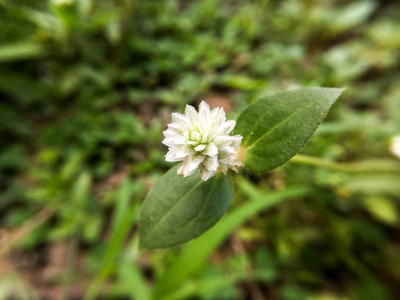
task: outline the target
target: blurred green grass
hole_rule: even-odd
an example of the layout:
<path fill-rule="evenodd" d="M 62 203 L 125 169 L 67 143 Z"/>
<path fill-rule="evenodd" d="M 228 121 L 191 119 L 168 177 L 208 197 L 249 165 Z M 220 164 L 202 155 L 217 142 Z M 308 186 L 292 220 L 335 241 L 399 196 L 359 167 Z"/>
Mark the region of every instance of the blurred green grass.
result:
<path fill-rule="evenodd" d="M 301 152 L 331 161 L 348 162 L 394 158 L 389 150 L 390 137 L 400 133 L 400 4 L 395 1 L 254 0 L 146 1 L 115 0 L 105 1 L 79 0 L 72 1 L 0 0 L 0 204 L 0 253 L 23 232 L 18 247 L 0 258 L 0 299 L 79 299 L 84 298 L 127 299 L 396 299 L 400 279 L 399 222 L 400 174 L 393 172 L 363 172 L 355 174 L 288 163 L 265 176 L 250 174 L 245 170 L 233 177 L 237 192 L 228 215 L 202 237 L 181 247 L 150 252 L 137 250 L 137 213 L 146 192 L 171 165 L 164 161 L 165 147 L 161 144 L 162 132 L 173 111 L 182 111 L 185 104 L 196 104 L 202 99 L 228 108 L 230 117 L 234 119 L 246 105 L 273 92 L 297 87 L 316 86 L 346 87 L 346 91 L 312 139 Z M 21 230 L 41 209 L 50 209 L 52 217 L 27 231 Z"/>

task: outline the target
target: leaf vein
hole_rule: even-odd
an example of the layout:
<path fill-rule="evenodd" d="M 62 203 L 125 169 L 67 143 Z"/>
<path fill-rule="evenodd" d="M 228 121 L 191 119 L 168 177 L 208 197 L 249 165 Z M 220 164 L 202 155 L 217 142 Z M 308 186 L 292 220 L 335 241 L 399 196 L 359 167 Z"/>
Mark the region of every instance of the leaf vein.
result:
<path fill-rule="evenodd" d="M 207 205 L 204 205 L 202 209 L 198 212 L 196 217 L 192 219 L 189 223 L 186 224 L 186 226 L 190 225 L 192 222 L 196 221 L 199 217 L 203 215 L 206 210 Z M 203 202 L 208 203 L 208 201 L 207 201 L 211 196 L 214 191 L 216 186 L 216 182 L 219 180 L 217 178 L 213 183 L 212 187 L 210 188 L 210 192 L 207 196 L 205 201 Z"/>
<path fill-rule="evenodd" d="M 259 141 L 270 134 L 280 126 L 286 121 L 289 119 L 290 119 L 299 113 L 310 107 L 313 103 L 310 104 L 305 106 L 291 114 L 290 115 L 279 122 L 271 128 L 260 137 L 251 144 L 250 147 L 247 147 L 247 150 L 249 150 L 255 146 Z"/>
<path fill-rule="evenodd" d="M 182 196 L 179 200 L 174 203 L 160 219 L 151 227 L 146 236 L 149 237 L 156 227 L 172 212 L 173 208 L 177 205 L 188 195 L 202 183 L 202 182 L 200 179 L 198 183 L 197 183 L 183 195 Z"/>

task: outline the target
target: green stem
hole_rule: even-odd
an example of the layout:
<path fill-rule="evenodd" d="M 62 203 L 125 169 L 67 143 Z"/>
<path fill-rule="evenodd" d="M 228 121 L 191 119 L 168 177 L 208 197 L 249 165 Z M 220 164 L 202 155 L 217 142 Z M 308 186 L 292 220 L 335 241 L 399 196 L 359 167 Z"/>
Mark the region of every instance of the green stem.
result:
<path fill-rule="evenodd" d="M 291 161 L 296 163 L 318 167 L 327 168 L 336 171 L 347 172 L 351 173 L 366 172 L 400 172 L 400 164 L 398 161 L 385 159 L 364 161 L 348 163 L 340 163 L 332 161 L 325 160 L 320 158 L 306 155 L 298 154 L 292 158 Z"/>

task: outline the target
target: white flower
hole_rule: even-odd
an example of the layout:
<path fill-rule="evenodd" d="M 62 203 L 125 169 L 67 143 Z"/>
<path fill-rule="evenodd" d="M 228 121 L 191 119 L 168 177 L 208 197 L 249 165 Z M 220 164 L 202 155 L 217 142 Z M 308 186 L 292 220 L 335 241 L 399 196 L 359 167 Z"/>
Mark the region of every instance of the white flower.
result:
<path fill-rule="evenodd" d="M 392 137 L 391 142 L 390 149 L 393 154 L 394 155 L 399 158 L 400 158 L 400 135 L 399 135 Z"/>
<path fill-rule="evenodd" d="M 198 113 L 193 106 L 186 105 L 185 114 L 173 113 L 172 118 L 173 121 L 163 133 L 165 138 L 162 142 L 170 148 L 166 156 L 166 161 L 173 162 L 179 161 L 183 162 L 178 166 L 178 174 L 183 174 L 184 177 L 192 175 L 199 167 L 202 180 L 207 181 L 219 169 L 225 173 L 231 168 L 237 172 L 238 167 L 242 165 L 239 160 L 237 151 L 243 137 L 239 135 L 230 136 L 229 134 L 235 126 L 236 122 L 232 120 L 226 121 L 224 109 L 215 107 L 212 111 L 206 102 L 201 101 Z"/>

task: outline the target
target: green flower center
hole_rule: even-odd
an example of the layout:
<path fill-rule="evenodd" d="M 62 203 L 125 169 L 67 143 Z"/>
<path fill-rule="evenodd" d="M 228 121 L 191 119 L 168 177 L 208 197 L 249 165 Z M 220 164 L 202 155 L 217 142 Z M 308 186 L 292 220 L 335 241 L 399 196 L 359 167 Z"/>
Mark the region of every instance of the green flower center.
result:
<path fill-rule="evenodd" d="M 198 130 L 192 130 L 189 135 L 189 139 L 194 142 L 201 143 L 203 136 Z"/>
<path fill-rule="evenodd" d="M 189 143 L 193 150 L 197 152 L 197 153 L 201 153 L 207 146 L 209 142 L 208 140 L 200 130 L 196 129 L 195 130 L 191 130 L 189 133 L 188 138 Z"/>

